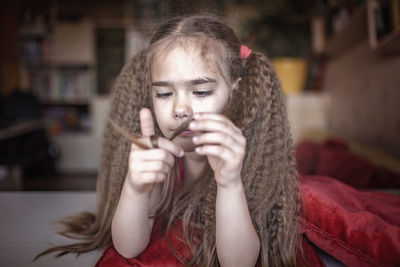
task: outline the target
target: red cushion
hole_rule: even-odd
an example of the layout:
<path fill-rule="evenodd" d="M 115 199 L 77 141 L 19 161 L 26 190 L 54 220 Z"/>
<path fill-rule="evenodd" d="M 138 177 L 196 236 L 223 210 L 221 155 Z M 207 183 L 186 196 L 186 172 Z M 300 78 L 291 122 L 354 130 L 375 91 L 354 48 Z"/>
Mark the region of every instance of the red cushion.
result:
<path fill-rule="evenodd" d="M 314 176 L 300 175 L 302 197 L 304 209 L 304 215 L 302 219 L 303 229 L 309 240 L 317 246 L 348 266 L 400 266 L 400 198 L 389 194 L 374 192 L 361 192 L 332 178 L 320 176 Z"/>
<path fill-rule="evenodd" d="M 319 161 L 320 147 L 319 145 L 310 141 L 301 141 L 296 147 L 296 154 L 297 166 L 300 173 L 305 174 L 315 174 L 316 169 Z"/>
<path fill-rule="evenodd" d="M 400 188 L 400 174 L 396 173 L 390 171 L 374 165 L 367 161 L 362 159 L 351 153 L 347 144 L 340 140 L 333 138 L 329 138 L 321 144 L 314 143 L 309 141 L 301 141 L 296 147 L 296 159 L 299 172 L 303 174 L 312 174 L 333 177 L 354 187 L 359 188 Z"/>
<path fill-rule="evenodd" d="M 315 174 L 317 174 L 336 178 L 356 188 L 366 188 L 372 179 L 377 168 L 371 164 L 365 162 L 349 152 L 348 146 L 338 140 L 329 139 L 321 145 L 319 160 L 316 169 Z"/>

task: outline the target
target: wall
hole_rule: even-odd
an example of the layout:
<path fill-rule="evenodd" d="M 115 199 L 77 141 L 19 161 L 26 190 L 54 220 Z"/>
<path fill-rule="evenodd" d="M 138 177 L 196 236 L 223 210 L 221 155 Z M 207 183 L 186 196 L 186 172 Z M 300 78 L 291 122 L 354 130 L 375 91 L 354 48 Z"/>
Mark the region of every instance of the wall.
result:
<path fill-rule="evenodd" d="M 60 145 L 62 151 L 62 155 L 58 164 L 61 171 L 70 172 L 97 172 L 100 162 L 102 148 L 104 128 L 109 109 L 109 97 L 95 96 L 90 102 L 90 110 L 92 126 L 90 133 L 72 134 L 65 134 L 54 137 L 53 141 Z"/>
<path fill-rule="evenodd" d="M 286 98 L 286 106 L 292 137 L 295 144 L 305 139 L 310 139 L 311 134 L 313 138 L 316 133 L 322 133 L 327 131 L 327 127 L 325 105 L 326 94 L 318 92 L 303 92 L 299 94 L 289 94 Z"/>
<path fill-rule="evenodd" d="M 329 61 L 326 73 L 324 88 L 326 92 L 327 100 L 326 104 L 328 128 L 332 131 L 357 141 L 375 146 L 389 152 L 395 157 L 400 158 L 400 56 L 385 57 L 369 49 L 367 42 L 363 42 L 358 45 L 344 52 L 339 56 L 333 58 Z"/>

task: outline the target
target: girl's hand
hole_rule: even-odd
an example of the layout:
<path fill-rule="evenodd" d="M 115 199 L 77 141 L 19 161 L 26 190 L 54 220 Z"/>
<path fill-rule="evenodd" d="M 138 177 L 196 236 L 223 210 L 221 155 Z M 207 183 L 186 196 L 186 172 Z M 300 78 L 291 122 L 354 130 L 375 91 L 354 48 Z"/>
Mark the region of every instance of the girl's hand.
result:
<path fill-rule="evenodd" d="M 224 187 L 237 186 L 241 181 L 241 172 L 245 154 L 246 140 L 242 133 L 231 121 L 221 114 L 211 113 L 198 113 L 194 115 L 194 120 L 189 126 L 190 130 L 204 132 L 197 136 L 193 137 L 193 143 L 197 146 L 195 150 L 197 154 L 207 156 L 209 163 L 215 174 L 215 178 L 218 185 Z"/>
<path fill-rule="evenodd" d="M 161 182 L 165 180 L 174 164 L 175 160 L 174 156 L 178 157 L 182 157 L 184 153 L 183 149 L 179 147 L 170 140 L 160 137 L 158 139 L 158 148 L 144 150 L 138 146 L 132 143 L 129 157 L 128 176 L 127 175 L 128 182 L 133 190 L 139 193 L 148 192 L 153 184 Z M 151 145 L 150 136 L 154 134 L 154 125 L 150 109 L 144 108 L 140 112 L 140 120 L 142 136 L 139 141 L 145 144 Z"/>

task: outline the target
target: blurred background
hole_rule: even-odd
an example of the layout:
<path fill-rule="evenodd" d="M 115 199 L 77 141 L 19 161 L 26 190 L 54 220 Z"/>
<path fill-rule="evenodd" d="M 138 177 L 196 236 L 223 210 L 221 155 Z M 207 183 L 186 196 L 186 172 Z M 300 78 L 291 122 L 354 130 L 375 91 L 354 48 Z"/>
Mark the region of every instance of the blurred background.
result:
<path fill-rule="evenodd" d="M 116 0 L 112 1 L 98 0 L 20 0 L 2 2 L 0 17 L 0 190 L 55 190 L 94 191 L 101 154 L 103 129 L 108 110 L 111 85 L 124 64 L 147 43 L 152 29 L 163 19 L 176 15 L 185 15 L 201 12 L 221 15 L 237 32 L 242 42 L 252 49 L 264 52 L 272 61 L 282 82 L 287 99 L 287 106 L 292 133 L 295 143 L 299 171 L 310 174 L 317 172 L 335 177 L 360 188 L 398 188 L 400 181 L 400 87 L 400 0 L 212 0 L 194 1 L 172 0 Z M 356 183 L 348 176 L 349 172 L 365 179 Z M 330 169 L 324 168 L 323 162 L 330 162 Z"/>

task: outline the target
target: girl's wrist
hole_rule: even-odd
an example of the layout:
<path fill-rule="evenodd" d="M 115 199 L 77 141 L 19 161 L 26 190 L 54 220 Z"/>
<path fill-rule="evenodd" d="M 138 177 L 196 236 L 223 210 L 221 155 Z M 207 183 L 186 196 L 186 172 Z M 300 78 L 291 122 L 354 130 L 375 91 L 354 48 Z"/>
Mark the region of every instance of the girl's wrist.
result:
<path fill-rule="evenodd" d="M 232 192 L 234 191 L 238 191 L 243 190 L 243 184 L 241 178 L 242 177 L 238 177 L 238 178 L 232 180 L 228 182 L 220 183 L 217 182 L 217 186 L 218 190 L 222 190 L 225 191 L 227 190 Z M 217 181 L 219 180 L 218 178 Z"/>
<path fill-rule="evenodd" d="M 149 190 L 147 190 L 147 187 L 151 187 L 148 185 L 138 188 L 132 181 L 131 182 L 127 176 L 127 178 L 125 181 L 124 187 L 125 187 L 128 194 L 130 195 L 134 195 L 138 197 L 149 197 Z"/>

